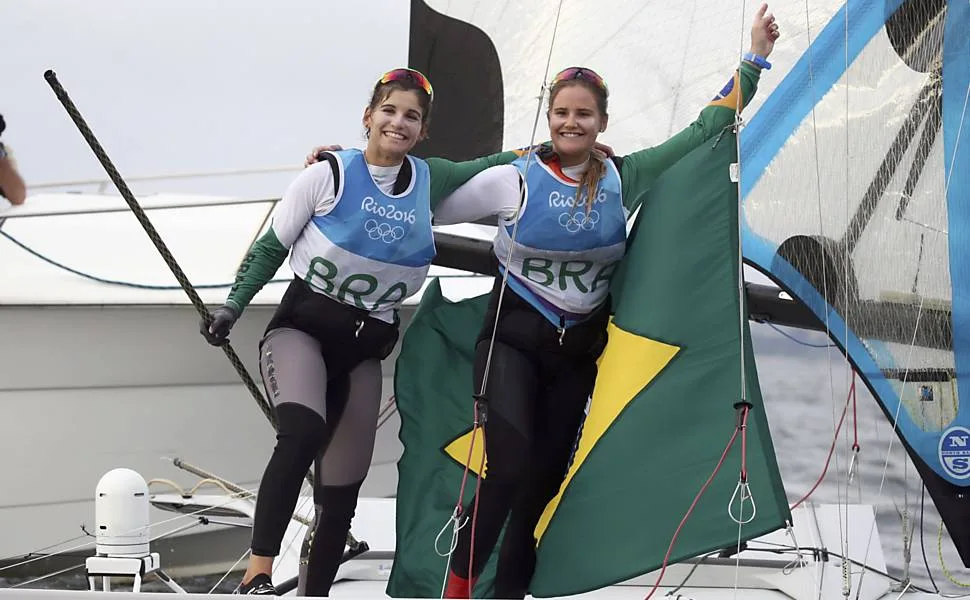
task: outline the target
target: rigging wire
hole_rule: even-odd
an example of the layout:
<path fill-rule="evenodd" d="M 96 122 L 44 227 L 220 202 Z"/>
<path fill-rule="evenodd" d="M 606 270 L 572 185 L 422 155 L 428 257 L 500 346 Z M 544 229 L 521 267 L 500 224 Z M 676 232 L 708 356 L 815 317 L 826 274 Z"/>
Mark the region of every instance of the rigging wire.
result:
<path fill-rule="evenodd" d="M 743 237 L 744 210 L 741 184 L 743 171 L 743 164 L 741 151 L 742 105 L 742 84 L 739 64 L 736 74 L 738 87 L 736 98 L 734 121 L 736 173 L 735 187 L 737 191 L 736 206 L 736 225 L 737 245 L 736 252 L 737 268 L 736 275 L 738 310 L 740 398 L 735 406 L 741 411 L 740 422 L 742 438 L 742 456 L 738 484 L 735 490 L 735 496 L 740 492 L 738 517 L 734 518 L 732 511 L 734 495 L 729 502 L 728 513 L 737 523 L 736 555 L 734 593 L 736 599 L 740 584 L 740 557 L 743 538 L 743 526 L 754 519 L 756 512 L 747 477 L 746 451 L 747 421 L 752 405 L 748 400 L 747 380 L 746 343 L 745 336 L 747 324 L 746 312 L 746 299 L 744 275 Z M 740 5 L 739 42 L 737 56 L 743 56 L 746 30 L 745 24 L 746 0 L 741 0 Z M 752 505 L 752 514 L 746 521 L 743 512 L 746 496 Z M 715 471 L 720 468 L 720 463 Z"/>
<path fill-rule="evenodd" d="M 489 343 L 481 385 L 475 397 L 472 437 L 455 508 L 445 527 L 454 522 L 453 536 L 457 536 L 461 527 L 460 518 L 465 487 L 470 469 L 470 464 L 477 433 L 479 429 L 484 433 L 484 424 L 486 417 L 485 398 L 501 311 L 509 275 L 509 266 L 503 271 Z M 526 196 L 526 187 L 524 183 L 536 152 L 535 141 L 539 122 L 542 112 L 542 103 L 545 95 L 551 62 L 562 9 L 563 0 L 558 1 L 550 44 L 539 92 L 532 130 L 522 177 L 523 183 L 520 187 L 520 203 L 514 219 L 506 261 L 506 265 L 510 265 L 519 223 L 519 211 Z M 477 521 L 478 503 L 482 478 L 480 470 L 475 487 L 475 500 L 471 520 L 471 543 L 469 555 L 468 573 L 470 577 L 473 571 L 475 526 Z M 446 569 L 449 569 L 454 547 L 448 554 Z M 483 451 L 481 468 L 484 464 L 485 455 Z"/>
<path fill-rule="evenodd" d="M 967 115 L 968 104 L 970 104 L 970 83 L 968 83 L 963 106 L 951 159 L 944 185 L 943 197 L 948 199 L 951 180 L 955 169 L 956 159 L 959 154 L 960 142 Z M 920 320 L 926 296 L 920 295 L 920 299 L 913 333 L 908 349 L 907 364 L 911 364 L 913 352 L 916 346 L 916 337 L 919 331 Z M 892 424 L 894 431 L 898 428 L 899 417 L 903 404 L 902 400 L 911 382 L 908 381 L 908 370 L 903 375 L 902 386 Z M 890 436 L 889 447 L 883 466 L 881 479 L 878 491 L 878 498 L 882 499 L 890 459 L 895 440 L 895 436 Z M 944 574 L 955 584 L 964 587 L 961 583 L 953 579 L 943 560 L 942 549 L 942 541 L 943 525 L 941 521 L 938 537 L 938 553 Z M 875 519 L 871 526 L 867 544 L 866 557 L 869 553 L 875 531 Z M 877 502 L 874 506 L 874 513 L 878 515 L 879 507 Z"/>
<path fill-rule="evenodd" d="M 838 558 L 846 561 L 867 571 L 898 583 L 905 583 L 901 579 L 886 572 L 853 558 L 841 555 L 830 548 L 786 545 L 763 540 L 752 540 L 751 544 L 759 544 L 772 547 L 770 548 L 760 548 L 756 546 L 749 546 L 748 551 L 778 554 L 801 552 L 811 553 L 815 560 L 824 562 L 826 556 Z M 935 593 L 931 590 L 914 585 L 911 589 L 924 593 Z"/>
<path fill-rule="evenodd" d="M 216 589 L 227 579 L 229 575 L 235 571 L 239 564 L 249 556 L 251 551 L 248 547 L 235 562 L 212 587 L 208 591 L 208 595 L 214 594 Z M 233 591 L 233 594 L 237 592 L 242 583 L 241 579 Z"/>
<path fill-rule="evenodd" d="M 218 504 L 186 513 L 180 513 L 171 518 L 150 524 L 153 528 L 180 520 L 199 516 L 209 511 L 221 509 L 227 506 L 238 499 L 235 494 Z M 95 541 L 87 541 L 87 542 L 63 549 L 56 552 L 23 560 L 23 561 L 9 565 L 0 568 L 1 572 L 30 564 L 39 561 L 66 554 L 88 547 L 96 543 Z M 150 539 L 150 541 L 156 541 L 191 526 L 197 526 L 197 522 L 171 530 Z M 129 530 L 117 533 L 118 536 L 126 536 L 140 531 L 144 527 L 136 527 Z M 246 493 L 254 495 L 255 490 L 245 490 Z"/>
<path fill-rule="evenodd" d="M 811 116 L 813 143 L 816 200 L 819 236 L 824 236 L 823 200 L 821 191 L 822 181 L 820 166 L 821 162 L 819 148 L 817 105 L 819 100 L 815 77 L 815 57 L 811 23 L 809 1 L 805 0 L 805 21 L 807 41 L 806 54 L 808 58 L 807 66 L 812 105 Z M 835 386 L 831 353 L 826 353 L 828 378 L 830 399 L 832 400 L 834 433 L 832 447 L 826 460 L 823 476 L 827 469 L 836 445 L 841 424 L 835 425 Z M 827 263 L 822 256 L 821 267 L 822 297 L 826 299 L 830 298 L 830 293 L 828 289 Z M 824 326 L 826 332 L 831 332 L 830 310 L 824 310 Z M 842 529 L 840 525 L 840 546 L 843 536 Z M 839 516 L 840 524 L 842 520 L 840 501 Z M 836 468 L 838 471 L 838 456 L 836 452 Z M 821 593 L 821 583 L 817 592 Z"/>
<path fill-rule="evenodd" d="M 845 197 L 845 223 L 851 223 L 849 211 L 851 164 L 850 130 L 849 39 L 849 2 L 845 2 L 844 7 L 844 68 L 845 90 Z M 848 247 L 843 249 L 843 311 L 843 340 L 848 340 L 850 315 L 849 314 L 849 270 L 851 266 Z M 846 510 L 843 522 L 842 511 L 842 488 L 839 484 L 837 493 L 840 518 L 840 543 L 843 556 L 849 556 L 849 511 Z M 848 561 L 842 561 L 842 583 L 843 595 L 846 599 L 851 592 L 851 579 Z M 849 500 L 849 478 L 848 467 L 845 476 L 845 502 L 847 507 Z M 840 474 L 839 482 L 842 482 L 839 455 L 837 450 L 836 455 L 836 471 Z M 861 592 L 861 578 L 858 592 Z M 835 399 L 833 395 L 833 409 Z"/>
<path fill-rule="evenodd" d="M 5 589 L 12 589 L 24 587 L 41 581 L 85 567 L 85 563 L 81 563 L 76 565 L 64 568 L 54 572 L 50 573 L 31 579 L 13 585 Z"/>

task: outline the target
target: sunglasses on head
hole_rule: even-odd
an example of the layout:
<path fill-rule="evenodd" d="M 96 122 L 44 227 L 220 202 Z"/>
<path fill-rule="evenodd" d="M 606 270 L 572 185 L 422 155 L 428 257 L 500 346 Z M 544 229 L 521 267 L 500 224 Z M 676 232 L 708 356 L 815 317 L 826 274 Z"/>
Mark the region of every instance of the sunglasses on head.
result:
<path fill-rule="evenodd" d="M 553 78 L 552 85 L 555 85 L 561 82 L 571 80 L 582 79 L 590 82 L 607 93 L 608 89 L 606 83 L 596 72 L 590 69 L 581 67 L 570 67 L 561 71 Z"/>
<path fill-rule="evenodd" d="M 433 89 L 428 79 L 423 74 L 416 70 L 407 68 L 397 68 L 387 72 L 380 78 L 379 83 L 384 84 L 394 81 L 410 80 L 416 84 L 429 96 L 429 100 L 433 101 Z"/>

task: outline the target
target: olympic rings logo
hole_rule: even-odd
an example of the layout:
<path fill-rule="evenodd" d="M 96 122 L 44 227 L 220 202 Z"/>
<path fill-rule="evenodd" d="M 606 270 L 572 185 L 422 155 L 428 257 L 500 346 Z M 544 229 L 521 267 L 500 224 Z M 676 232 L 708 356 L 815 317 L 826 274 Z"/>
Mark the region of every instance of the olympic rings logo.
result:
<path fill-rule="evenodd" d="M 368 219 L 364 224 L 364 229 L 372 240 L 380 240 L 386 243 L 390 243 L 402 239 L 406 233 L 403 227 L 398 225 L 393 226 L 385 222 L 379 222 L 374 219 Z"/>
<path fill-rule="evenodd" d="M 559 224 L 571 233 L 575 233 L 581 230 L 590 231 L 594 229 L 600 219 L 599 211 L 591 210 L 588 214 L 584 211 L 570 212 L 563 212 L 559 217 Z"/>

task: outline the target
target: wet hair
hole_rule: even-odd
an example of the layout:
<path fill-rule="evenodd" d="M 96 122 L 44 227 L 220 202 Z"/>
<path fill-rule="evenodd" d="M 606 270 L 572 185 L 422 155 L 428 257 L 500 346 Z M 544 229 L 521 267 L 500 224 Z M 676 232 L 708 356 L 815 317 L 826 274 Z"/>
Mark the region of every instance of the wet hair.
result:
<path fill-rule="evenodd" d="M 598 184 L 601 178 L 605 176 L 606 171 L 605 158 L 594 150 L 590 156 L 590 163 L 584 173 L 577 187 L 577 196 L 581 196 L 584 188 L 587 192 L 587 200 L 585 208 L 587 215 L 591 211 Z M 608 116 L 608 91 L 585 79 L 577 78 L 559 81 L 551 87 L 549 97 L 548 108 L 551 112 L 555 98 L 562 89 L 572 86 L 579 86 L 588 90 L 593 94 L 598 109 L 604 119 Z"/>
<path fill-rule="evenodd" d="M 430 97 L 420 85 L 409 79 L 400 79 L 398 80 L 393 80 L 383 84 L 379 82 L 374 86 L 368 107 L 372 112 L 391 95 L 395 91 L 412 91 L 416 92 L 422 112 L 422 125 L 426 130 L 430 124 L 432 105 Z M 369 129 L 366 134 L 369 136 Z"/>

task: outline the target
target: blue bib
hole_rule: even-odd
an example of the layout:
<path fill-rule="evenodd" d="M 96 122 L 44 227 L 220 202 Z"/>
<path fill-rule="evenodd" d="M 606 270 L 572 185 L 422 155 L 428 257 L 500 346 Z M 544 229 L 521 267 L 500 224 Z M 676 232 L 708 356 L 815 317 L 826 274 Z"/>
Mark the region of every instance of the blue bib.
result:
<path fill-rule="evenodd" d="M 598 183 L 591 205 L 585 189 L 578 191 L 578 184 L 554 172 L 548 165 L 533 157 L 526 172 L 526 155 L 513 162 L 525 179 L 525 205 L 519 216 L 514 243 L 511 238 L 514 223 L 510 221 L 501 223 L 493 246 L 503 269 L 511 269 L 509 283 L 513 289 L 558 327 L 561 323 L 574 324 L 598 307 L 607 297 L 611 275 L 625 252 L 626 232 L 626 212 L 623 206 L 619 173 L 612 161 L 607 160 L 605 174 Z M 513 259 L 506 265 L 511 245 Z"/>

